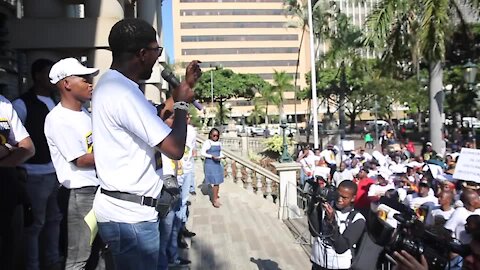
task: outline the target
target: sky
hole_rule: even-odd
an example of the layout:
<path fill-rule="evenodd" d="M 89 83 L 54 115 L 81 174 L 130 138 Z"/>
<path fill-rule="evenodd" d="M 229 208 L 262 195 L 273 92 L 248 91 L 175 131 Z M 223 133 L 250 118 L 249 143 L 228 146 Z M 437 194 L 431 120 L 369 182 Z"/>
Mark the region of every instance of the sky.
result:
<path fill-rule="evenodd" d="M 164 46 L 171 63 L 174 63 L 174 57 L 173 36 L 173 32 L 172 11 L 172 1 L 174 0 L 165 0 L 167 1 L 163 1 L 162 12 L 162 22 L 163 26 L 164 42 Z"/>

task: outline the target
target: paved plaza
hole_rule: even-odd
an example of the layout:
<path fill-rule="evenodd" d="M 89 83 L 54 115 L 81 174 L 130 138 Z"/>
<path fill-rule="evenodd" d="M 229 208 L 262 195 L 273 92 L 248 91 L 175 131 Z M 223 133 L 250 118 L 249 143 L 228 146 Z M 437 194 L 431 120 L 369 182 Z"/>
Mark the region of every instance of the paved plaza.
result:
<path fill-rule="evenodd" d="M 309 257 L 295 240 L 292 234 L 284 223 L 276 217 L 278 206 L 264 199 L 260 196 L 249 192 L 226 178 L 225 183 L 221 185 L 219 194 L 222 205 L 220 208 L 214 208 L 209 200 L 208 188 L 197 188 L 197 196 L 191 196 L 190 217 L 186 228 L 198 234 L 191 240 L 189 249 L 183 250 L 183 256 L 188 257 L 192 262 L 190 269 L 247 270 L 255 270 L 259 269 L 266 270 L 280 269 L 284 270 L 311 269 Z M 203 165 L 199 159 L 196 163 L 196 178 L 197 187 L 203 180 Z"/>

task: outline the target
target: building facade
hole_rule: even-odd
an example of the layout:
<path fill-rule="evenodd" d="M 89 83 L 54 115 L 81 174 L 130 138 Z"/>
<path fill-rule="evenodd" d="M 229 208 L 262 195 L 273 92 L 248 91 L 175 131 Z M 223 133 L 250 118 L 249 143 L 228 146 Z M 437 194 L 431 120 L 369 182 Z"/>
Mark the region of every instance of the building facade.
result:
<path fill-rule="evenodd" d="M 308 31 L 303 36 L 301 28 L 289 27 L 294 19 L 286 14 L 283 4 L 284 0 L 172 0 L 174 47 L 174 58 L 176 63 L 187 63 L 194 59 L 202 60 L 203 64 L 202 69 L 207 73 L 209 69 L 221 66 L 237 73 L 257 74 L 272 84 L 275 71 L 283 71 L 295 78 L 299 48 L 302 42 L 296 82 L 299 89 L 306 87 L 305 75 L 310 69 L 308 49 Z M 307 101 L 294 101 L 295 91 L 285 92 L 285 100 L 284 111 L 290 123 L 294 121 L 295 110 L 297 115 L 304 116 L 308 113 Z M 254 107 L 252 101 L 244 100 L 231 101 L 232 109 L 231 116 L 238 119 L 243 116 L 248 116 Z M 213 117 L 215 113 L 215 106 L 207 104 L 206 117 Z M 268 110 L 271 115 L 278 115 L 278 108 L 271 104 Z"/>

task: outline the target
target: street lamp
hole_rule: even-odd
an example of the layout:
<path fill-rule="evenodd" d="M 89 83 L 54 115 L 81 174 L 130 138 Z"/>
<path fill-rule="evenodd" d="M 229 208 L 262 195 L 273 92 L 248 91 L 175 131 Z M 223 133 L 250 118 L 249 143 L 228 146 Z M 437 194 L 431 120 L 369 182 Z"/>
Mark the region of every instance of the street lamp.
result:
<path fill-rule="evenodd" d="M 472 89 L 475 83 L 475 79 L 478 71 L 478 68 L 476 64 L 472 63 L 470 59 L 469 59 L 467 63 L 463 66 L 464 70 L 464 79 L 468 86 L 470 90 Z"/>
<path fill-rule="evenodd" d="M 286 140 L 286 128 L 288 127 L 286 123 L 286 119 L 281 119 L 280 129 L 281 127 L 283 131 L 283 139 L 282 154 L 280 160 L 281 163 L 285 163 L 293 161 L 292 160 L 292 159 L 288 153 L 288 146 Z"/>
<path fill-rule="evenodd" d="M 475 81 L 476 75 L 478 71 L 478 67 L 469 59 L 467 63 L 463 66 L 464 70 L 464 78 L 465 82 L 467 85 L 469 90 L 473 90 L 474 84 L 475 86 Z M 476 150 L 476 144 L 476 133 L 475 129 L 473 125 L 473 121 L 472 119 L 470 123 L 472 131 L 474 146 Z"/>

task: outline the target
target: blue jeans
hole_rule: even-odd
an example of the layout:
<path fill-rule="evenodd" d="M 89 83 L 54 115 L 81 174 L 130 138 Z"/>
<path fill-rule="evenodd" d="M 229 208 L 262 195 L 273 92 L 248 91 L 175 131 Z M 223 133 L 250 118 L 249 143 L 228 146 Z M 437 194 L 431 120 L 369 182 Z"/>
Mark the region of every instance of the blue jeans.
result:
<path fill-rule="evenodd" d="M 59 247 L 60 224 L 62 217 L 58 206 L 57 197 L 59 187 L 59 183 L 55 173 L 41 175 L 28 175 L 27 180 L 25 185 L 26 191 L 31 201 L 33 218 L 34 220 L 32 225 L 25 228 L 25 261 L 27 270 L 38 270 L 40 267 L 39 262 L 40 253 L 39 249 L 40 243 L 40 236 L 42 232 L 42 242 L 44 242 L 42 246 L 46 266 L 60 262 Z"/>
<path fill-rule="evenodd" d="M 160 246 L 158 270 L 164 270 L 168 269 L 168 263 L 173 262 L 178 259 L 178 245 L 177 240 L 179 231 L 183 223 L 178 217 L 176 213 L 177 213 L 179 208 L 177 207 L 169 212 L 166 217 L 160 220 L 160 226 L 159 228 L 161 236 L 160 239 Z"/>
<path fill-rule="evenodd" d="M 194 180 L 194 173 L 192 170 L 191 172 L 185 173 L 183 175 L 183 183 L 181 187 L 181 203 L 179 211 L 178 210 L 176 214 L 178 218 L 180 218 L 183 223 L 187 223 L 187 202 L 190 194 L 189 194 L 191 186 L 191 184 Z"/>
<path fill-rule="evenodd" d="M 158 260 L 160 236 L 158 228 L 159 222 L 143 222 L 130 224 L 128 223 L 106 222 L 99 222 L 98 225 L 100 236 L 107 246 L 112 255 L 114 265 L 116 270 L 125 270 L 129 269 L 142 270 L 149 270 L 157 268 Z"/>

